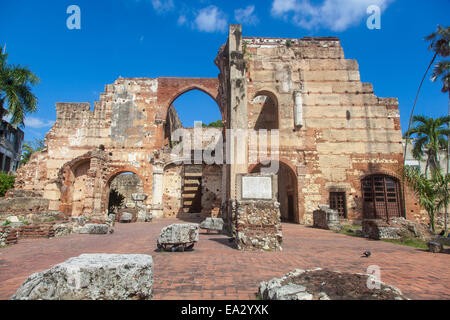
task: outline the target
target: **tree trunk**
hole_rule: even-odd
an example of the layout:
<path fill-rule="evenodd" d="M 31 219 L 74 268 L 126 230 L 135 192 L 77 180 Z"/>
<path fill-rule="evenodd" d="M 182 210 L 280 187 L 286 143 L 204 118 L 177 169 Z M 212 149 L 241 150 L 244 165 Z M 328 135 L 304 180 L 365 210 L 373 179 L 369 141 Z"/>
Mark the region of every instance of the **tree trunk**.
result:
<path fill-rule="evenodd" d="M 446 172 L 448 176 L 449 173 L 449 169 L 450 155 L 450 134 L 446 137 L 448 138 L 447 151 L 447 168 Z M 444 230 L 446 236 L 448 233 L 448 229 L 447 225 L 448 221 L 448 203 L 445 208 L 444 223 L 445 225 Z M 450 116 L 450 89 L 449 91 L 449 97 L 448 112 L 448 116 Z M 447 185 L 447 195 L 448 193 L 448 183 Z M 448 124 L 447 127 L 450 128 L 450 124 Z"/>
<path fill-rule="evenodd" d="M 414 112 L 416 103 L 422 86 L 424 80 L 428 72 L 431 67 L 437 56 L 438 52 L 436 51 L 426 70 L 425 74 L 424 74 L 419 86 L 410 115 L 408 127 L 407 132 L 409 132 L 411 125 Z M 403 215 L 406 219 L 406 198 L 405 183 L 403 183 L 402 191 L 403 209 Z M 409 140 L 409 136 L 406 137 L 404 152 L 404 158 L 403 165 L 405 168 L 406 162 L 406 157 L 408 144 Z"/>

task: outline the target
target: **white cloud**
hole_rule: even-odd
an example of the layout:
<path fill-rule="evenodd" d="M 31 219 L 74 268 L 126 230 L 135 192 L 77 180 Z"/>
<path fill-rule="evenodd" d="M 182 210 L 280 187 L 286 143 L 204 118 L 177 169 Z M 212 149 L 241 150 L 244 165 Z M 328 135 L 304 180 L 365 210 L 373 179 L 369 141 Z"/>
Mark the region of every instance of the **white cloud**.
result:
<path fill-rule="evenodd" d="M 54 121 L 48 120 L 32 117 L 26 117 L 24 120 L 25 127 L 36 128 L 34 129 L 46 128 L 52 126 L 54 123 Z"/>
<path fill-rule="evenodd" d="M 181 26 L 187 23 L 187 19 L 185 15 L 180 15 L 178 19 L 177 24 Z"/>
<path fill-rule="evenodd" d="M 396 0 L 324 0 L 322 3 L 317 5 L 311 4 L 309 0 L 274 0 L 272 4 L 271 12 L 274 17 L 286 19 L 292 19 L 292 22 L 298 26 L 309 30 L 319 28 L 323 28 L 330 29 L 334 31 L 343 31 L 350 27 L 359 23 L 364 17 L 368 16 L 366 12 L 368 6 L 372 5 L 376 5 L 380 7 L 381 11 L 385 10 L 389 4 Z"/>
<path fill-rule="evenodd" d="M 194 27 L 201 31 L 208 32 L 225 31 L 227 26 L 227 21 L 226 17 L 222 11 L 215 6 L 212 5 L 207 7 L 200 10 L 194 21 Z"/>
<path fill-rule="evenodd" d="M 253 5 L 248 5 L 248 6 L 242 9 L 236 9 L 235 12 L 235 18 L 238 23 L 251 25 L 255 25 L 260 21 L 254 12 L 255 10 L 255 6 Z"/>
<path fill-rule="evenodd" d="M 175 7 L 173 0 L 151 0 L 152 5 L 155 11 L 159 14 L 161 14 L 172 11 Z"/>

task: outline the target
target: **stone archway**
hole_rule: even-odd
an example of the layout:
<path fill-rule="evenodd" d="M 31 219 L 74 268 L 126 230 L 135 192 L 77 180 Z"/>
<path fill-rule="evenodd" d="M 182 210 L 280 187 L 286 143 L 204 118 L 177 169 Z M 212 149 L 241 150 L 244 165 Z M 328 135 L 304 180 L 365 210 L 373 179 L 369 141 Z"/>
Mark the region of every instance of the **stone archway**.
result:
<path fill-rule="evenodd" d="M 285 221 L 299 223 L 298 196 L 298 184 L 296 172 L 292 168 L 290 165 L 281 160 L 278 161 L 279 167 L 277 174 L 278 178 L 278 188 L 277 197 L 280 204 L 281 219 Z M 259 173 L 264 165 L 256 164 L 249 169 L 249 173 Z"/>

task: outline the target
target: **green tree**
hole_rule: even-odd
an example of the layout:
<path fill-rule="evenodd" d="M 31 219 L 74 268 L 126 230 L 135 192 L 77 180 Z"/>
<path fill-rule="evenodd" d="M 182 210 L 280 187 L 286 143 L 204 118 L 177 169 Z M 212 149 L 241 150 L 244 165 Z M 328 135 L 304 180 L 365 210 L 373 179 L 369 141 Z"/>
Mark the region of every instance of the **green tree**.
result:
<path fill-rule="evenodd" d="M 439 170 L 432 170 L 431 177 L 421 173 L 418 169 L 412 167 L 404 166 L 404 176 L 407 183 L 414 191 L 420 205 L 427 211 L 430 222 L 430 228 L 432 232 L 435 232 L 435 216 L 439 211 L 441 209 L 449 203 L 449 195 L 447 191 L 447 187 L 450 182 L 450 175 L 444 174 Z"/>
<path fill-rule="evenodd" d="M 223 127 L 223 123 L 222 120 L 219 120 L 212 122 L 208 124 L 202 124 L 203 127 L 216 128 L 221 128 Z"/>
<path fill-rule="evenodd" d="M 39 78 L 31 72 L 28 68 L 17 65 L 8 65 L 7 60 L 8 54 L 4 53 L 3 47 L 0 47 L 0 119 L 3 119 L 3 116 L 11 116 L 11 124 L 16 125 L 24 126 L 25 113 L 32 113 L 36 111 L 37 99 L 31 90 L 31 86 L 39 83 Z"/>
<path fill-rule="evenodd" d="M 108 213 L 112 213 L 116 211 L 117 209 L 121 207 L 125 198 L 124 196 L 115 189 L 111 189 L 110 192 L 108 207 Z"/>
<path fill-rule="evenodd" d="M 438 25 L 436 31 L 425 37 L 425 41 L 431 42 L 428 49 L 434 52 L 434 54 L 419 85 L 410 115 L 408 127 L 407 131 L 410 130 L 413 119 L 414 112 L 416 103 L 424 80 L 430 69 L 436 59 L 438 55 L 442 57 L 448 57 L 450 54 L 450 27 L 442 27 Z M 409 140 L 407 136 L 404 154 L 406 155 Z M 435 67 L 435 71 L 440 70 Z M 405 159 L 406 162 L 406 156 Z"/>
<path fill-rule="evenodd" d="M 33 153 L 38 152 L 44 149 L 45 147 L 45 143 L 44 139 L 36 139 L 33 141 L 24 143 L 23 148 L 21 163 L 23 165 L 27 163 L 30 159 Z"/>
<path fill-rule="evenodd" d="M 420 115 L 413 117 L 414 124 L 415 126 L 405 133 L 405 138 L 411 138 L 414 134 L 415 138 L 412 153 L 414 157 L 419 160 L 423 160 L 423 156 L 426 155 L 426 164 L 425 175 L 427 175 L 429 166 L 433 170 L 440 170 L 438 155 L 440 150 L 447 150 L 447 137 L 450 131 L 447 126 L 450 122 L 450 116 L 440 117 L 435 119 Z"/>
<path fill-rule="evenodd" d="M 3 172 L 0 172 L 0 196 L 3 197 L 8 190 L 14 187 L 15 178 L 13 175 L 9 175 Z"/>
<path fill-rule="evenodd" d="M 439 78 L 440 78 L 442 82 L 442 86 L 441 91 L 444 93 L 448 93 L 449 97 L 448 110 L 448 115 L 450 116 L 450 60 L 444 60 L 437 63 L 434 67 L 431 80 L 434 82 Z M 449 174 L 450 166 L 450 134 L 447 140 L 447 174 Z M 447 226 L 448 214 L 448 206 L 445 209 L 445 234 L 449 233 L 448 232 Z M 448 42 L 447 41 L 447 45 L 446 49 L 444 44 L 443 46 L 445 48 L 441 51 L 447 50 L 447 57 L 449 49 Z M 449 28 L 447 28 L 447 34 L 450 33 Z"/>

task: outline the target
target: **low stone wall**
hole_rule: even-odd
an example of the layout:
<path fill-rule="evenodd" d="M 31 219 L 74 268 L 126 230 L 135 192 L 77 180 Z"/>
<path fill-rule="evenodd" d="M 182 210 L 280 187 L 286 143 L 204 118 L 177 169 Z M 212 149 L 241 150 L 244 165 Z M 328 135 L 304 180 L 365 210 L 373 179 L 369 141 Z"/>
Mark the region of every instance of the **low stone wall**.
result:
<path fill-rule="evenodd" d="M 18 241 L 18 234 L 17 230 L 11 227 L 7 226 L 4 226 L 0 227 L 0 247 L 3 246 L 11 245 L 12 244 L 16 244 Z"/>
<path fill-rule="evenodd" d="M 259 201 L 247 201 L 237 202 L 236 207 L 236 231 L 235 244 L 239 250 L 281 250 L 282 236 L 280 211 L 278 202 L 258 200 Z"/>
<path fill-rule="evenodd" d="M 313 227 L 329 230 L 336 230 L 338 231 L 343 229 L 343 228 L 339 221 L 338 217 L 338 213 L 336 210 L 330 209 L 328 205 L 320 205 L 318 210 L 313 211 Z"/>
<path fill-rule="evenodd" d="M 121 209 L 117 212 L 115 216 L 115 220 L 116 222 L 120 222 L 121 216 L 122 218 L 123 213 L 130 213 L 132 216 L 132 218 L 130 222 L 133 223 L 137 221 L 138 210 L 136 209 L 127 208 L 125 209 Z"/>
<path fill-rule="evenodd" d="M 425 241 L 428 241 L 434 238 L 434 235 L 425 224 L 415 222 L 401 218 L 393 218 L 388 221 L 376 219 L 365 219 L 362 223 L 362 232 L 365 237 L 378 240 L 381 239 L 390 239 L 413 238 L 418 238 Z"/>
<path fill-rule="evenodd" d="M 23 225 L 18 227 L 17 230 L 19 239 L 28 238 L 51 238 L 55 236 L 54 230 L 53 227 L 55 223 L 56 222 L 53 222 L 49 223 L 43 223 L 28 225 Z"/>

